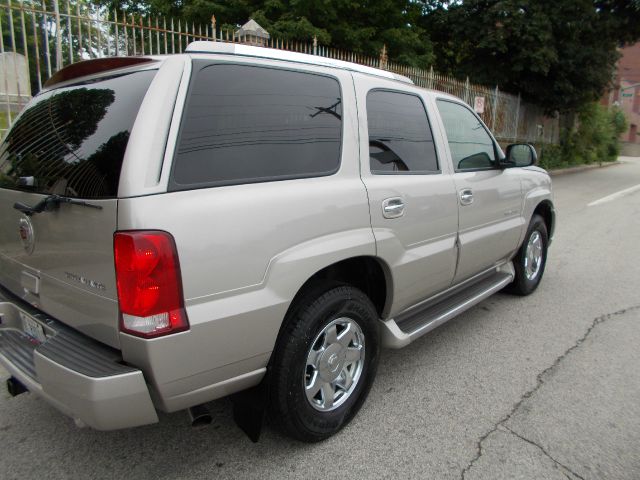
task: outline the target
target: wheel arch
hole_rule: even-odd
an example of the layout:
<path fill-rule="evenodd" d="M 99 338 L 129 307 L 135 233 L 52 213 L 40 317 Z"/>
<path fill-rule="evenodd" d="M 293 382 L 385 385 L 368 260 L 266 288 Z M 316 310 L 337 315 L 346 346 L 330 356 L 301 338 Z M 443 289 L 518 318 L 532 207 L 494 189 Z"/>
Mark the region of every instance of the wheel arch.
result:
<path fill-rule="evenodd" d="M 550 244 L 555 228 L 555 211 L 551 200 L 545 199 L 538 204 L 533 211 L 532 216 L 536 214 L 540 215 L 543 219 L 545 223 L 547 230 L 549 241 Z"/>
<path fill-rule="evenodd" d="M 384 318 L 388 311 L 392 302 L 393 287 L 391 274 L 388 265 L 378 257 L 367 255 L 360 255 L 342 259 L 324 267 L 314 273 L 300 286 L 289 305 L 276 337 L 275 343 L 270 362 L 288 327 L 287 320 L 290 316 L 292 311 L 304 304 L 306 300 L 322 294 L 326 290 L 327 282 L 332 282 L 337 285 L 344 284 L 351 285 L 363 291 L 372 302 L 379 317 Z"/>
<path fill-rule="evenodd" d="M 365 293 L 373 303 L 380 318 L 384 317 L 390 307 L 393 288 L 392 279 L 389 267 L 381 258 L 373 256 L 363 255 L 348 258 L 338 261 L 319 270 L 309 277 L 301 286 L 294 297 L 289 308 L 300 301 L 309 290 L 313 289 L 319 284 L 327 281 L 352 285 Z"/>

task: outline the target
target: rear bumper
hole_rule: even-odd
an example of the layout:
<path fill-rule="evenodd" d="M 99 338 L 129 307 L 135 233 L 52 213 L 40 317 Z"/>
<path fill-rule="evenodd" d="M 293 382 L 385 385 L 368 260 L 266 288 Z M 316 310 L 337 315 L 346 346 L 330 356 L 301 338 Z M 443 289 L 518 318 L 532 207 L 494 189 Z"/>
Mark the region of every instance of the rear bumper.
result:
<path fill-rule="evenodd" d="M 150 396 L 142 371 L 123 364 L 119 352 L 95 341 L 47 317 L 0 287 L 0 363 L 31 392 L 40 396 L 62 412 L 71 417 L 80 425 L 85 424 L 99 430 L 111 430 L 138 426 L 158 422 L 158 417 Z M 25 316 L 42 326 L 47 339 L 40 344 L 22 330 Z"/>

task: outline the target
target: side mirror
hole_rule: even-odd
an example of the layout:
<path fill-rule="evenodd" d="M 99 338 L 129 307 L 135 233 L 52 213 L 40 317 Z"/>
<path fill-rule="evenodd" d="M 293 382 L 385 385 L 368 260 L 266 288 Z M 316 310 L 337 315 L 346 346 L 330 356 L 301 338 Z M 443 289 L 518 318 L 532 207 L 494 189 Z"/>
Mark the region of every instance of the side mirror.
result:
<path fill-rule="evenodd" d="M 500 162 L 503 168 L 516 167 L 525 167 L 535 165 L 538 159 L 535 148 L 529 144 L 512 144 L 507 147 L 506 154 L 506 158 Z"/>

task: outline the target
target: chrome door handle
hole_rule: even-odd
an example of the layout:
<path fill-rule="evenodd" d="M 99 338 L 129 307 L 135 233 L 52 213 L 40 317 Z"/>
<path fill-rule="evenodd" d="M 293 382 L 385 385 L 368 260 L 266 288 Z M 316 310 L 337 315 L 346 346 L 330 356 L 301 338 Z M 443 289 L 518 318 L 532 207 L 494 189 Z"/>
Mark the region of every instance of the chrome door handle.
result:
<path fill-rule="evenodd" d="M 404 211 L 405 205 L 401 197 L 394 197 L 386 199 L 382 202 L 383 216 L 390 219 L 400 217 L 404 215 Z"/>
<path fill-rule="evenodd" d="M 460 204 L 463 205 L 470 205 L 472 204 L 474 199 L 472 190 L 470 189 L 464 189 L 459 192 L 460 198 Z"/>

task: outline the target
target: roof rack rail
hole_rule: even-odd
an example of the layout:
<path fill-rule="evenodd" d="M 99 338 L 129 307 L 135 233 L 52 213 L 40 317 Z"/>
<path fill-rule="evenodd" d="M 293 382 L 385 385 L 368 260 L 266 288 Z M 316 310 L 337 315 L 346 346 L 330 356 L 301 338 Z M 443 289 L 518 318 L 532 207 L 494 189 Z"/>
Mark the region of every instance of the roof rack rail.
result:
<path fill-rule="evenodd" d="M 222 42 L 204 41 L 197 41 L 189 43 L 185 51 L 187 53 L 213 53 L 238 55 L 264 58 L 333 67 L 391 79 L 406 83 L 413 84 L 413 81 L 407 77 L 387 71 L 375 68 L 348 62 L 315 55 L 305 54 L 269 48 Z"/>

